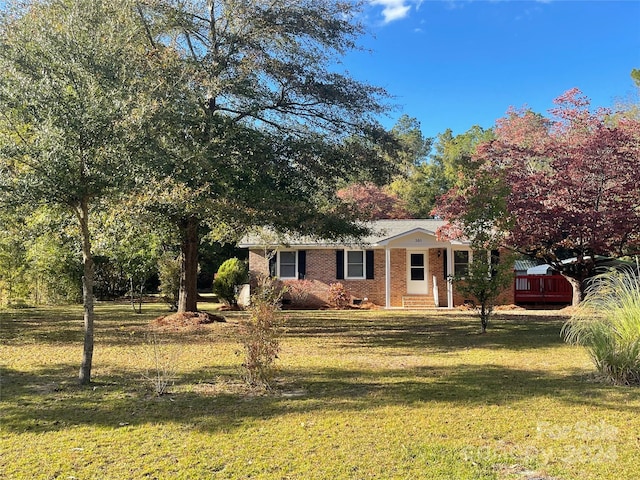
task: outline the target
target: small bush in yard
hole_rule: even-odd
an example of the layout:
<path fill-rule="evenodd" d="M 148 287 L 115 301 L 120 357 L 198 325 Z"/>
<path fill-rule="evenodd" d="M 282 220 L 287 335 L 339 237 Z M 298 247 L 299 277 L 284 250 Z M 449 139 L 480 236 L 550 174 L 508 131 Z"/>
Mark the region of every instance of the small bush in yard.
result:
<path fill-rule="evenodd" d="M 146 341 L 144 347 L 143 357 L 147 364 L 144 373 L 142 374 L 143 378 L 152 389 L 156 396 L 161 396 L 165 394 L 173 383 L 177 375 L 179 368 L 181 350 L 177 345 L 162 339 L 154 332 L 146 336 Z"/>
<path fill-rule="evenodd" d="M 289 295 L 293 304 L 297 306 L 304 306 L 309 298 L 313 284 L 313 282 L 306 280 L 297 280 L 292 282 L 287 285 Z"/>
<path fill-rule="evenodd" d="M 584 346 L 589 353 L 598 371 L 609 381 L 615 384 L 640 385 L 640 274 L 629 269 L 622 272 L 612 271 L 595 277 L 592 282 L 579 309 L 563 327 L 562 333 L 567 342 Z"/>
<path fill-rule="evenodd" d="M 350 300 L 351 296 L 342 283 L 333 283 L 329 285 L 328 296 L 328 301 L 330 305 L 336 308 L 340 309 L 344 309 L 350 304 Z"/>
<path fill-rule="evenodd" d="M 222 263 L 218 270 L 213 283 L 213 290 L 216 295 L 226 303 L 231 306 L 237 306 L 237 287 L 247 281 L 248 277 L 247 264 L 236 258 L 231 258 Z"/>
<path fill-rule="evenodd" d="M 243 321 L 240 325 L 240 336 L 244 349 L 245 355 L 243 365 L 245 381 L 251 386 L 270 389 L 274 370 L 273 365 L 278 356 L 280 349 L 279 339 L 283 320 L 280 310 L 282 297 L 286 290 L 281 283 L 274 279 L 265 277 L 259 280 L 256 291 L 251 297 L 251 303 L 248 309 L 250 315 L 248 320 Z"/>
<path fill-rule="evenodd" d="M 169 306 L 172 311 L 176 311 L 178 302 L 180 283 L 181 264 L 180 257 L 176 257 L 170 254 L 165 254 L 158 260 L 158 265 L 160 284 L 160 293 L 162 298 Z"/>

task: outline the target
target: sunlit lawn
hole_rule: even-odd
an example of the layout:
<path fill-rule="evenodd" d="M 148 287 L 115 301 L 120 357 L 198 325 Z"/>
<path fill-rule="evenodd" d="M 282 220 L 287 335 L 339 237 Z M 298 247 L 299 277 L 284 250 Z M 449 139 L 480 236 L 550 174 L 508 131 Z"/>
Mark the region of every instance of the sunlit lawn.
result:
<path fill-rule="evenodd" d="M 145 305 L 143 315 L 135 315 L 127 305 L 99 304 L 97 310 L 93 386 L 82 388 L 75 384 L 82 349 L 81 309 L 76 307 L 0 311 L 1 362 L 0 405 L 2 416 L 0 443 L 0 478 L 15 479 L 188 479 L 230 478 L 297 479 L 640 479 L 640 389 L 606 386 L 593 380 L 591 363 L 581 348 L 564 345 L 558 333 L 565 318 L 548 312 L 503 312 L 492 322 L 486 335 L 478 335 L 479 321 L 466 312 L 345 311 L 285 312 L 288 318 L 274 391 L 266 394 L 248 390 L 241 381 L 241 347 L 235 338 L 239 313 L 228 313 L 228 322 L 204 326 L 196 330 L 158 333 L 155 341 L 178 373 L 167 395 L 156 397 L 144 375 L 152 373 L 154 349 L 146 328 L 149 320 L 165 312 L 161 305 Z"/>

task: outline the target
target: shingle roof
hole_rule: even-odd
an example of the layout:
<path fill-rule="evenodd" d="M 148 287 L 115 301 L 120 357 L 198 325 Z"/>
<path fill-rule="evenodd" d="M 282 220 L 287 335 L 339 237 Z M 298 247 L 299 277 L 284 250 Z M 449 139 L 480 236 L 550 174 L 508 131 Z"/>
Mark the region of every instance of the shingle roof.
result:
<path fill-rule="evenodd" d="M 369 222 L 366 224 L 372 231 L 372 233 L 353 243 L 365 245 L 376 246 L 386 243 L 385 241 L 408 233 L 414 231 L 423 231 L 429 234 L 435 235 L 437 230 L 448 223 L 442 220 L 428 219 L 402 219 L 400 220 L 378 220 Z M 267 234 L 270 238 L 266 241 L 263 235 L 255 232 L 247 235 L 240 241 L 239 246 L 242 248 L 248 248 L 258 246 L 263 246 L 267 243 L 272 244 L 276 243 L 291 246 L 332 246 L 345 244 L 345 243 L 328 239 L 315 239 L 310 237 L 298 236 Z"/>

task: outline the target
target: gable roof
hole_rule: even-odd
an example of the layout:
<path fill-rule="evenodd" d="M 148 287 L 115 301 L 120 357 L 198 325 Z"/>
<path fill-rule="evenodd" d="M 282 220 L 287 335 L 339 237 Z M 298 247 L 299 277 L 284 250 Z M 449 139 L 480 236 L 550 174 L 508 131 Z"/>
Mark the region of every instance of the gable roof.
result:
<path fill-rule="evenodd" d="M 393 220 L 377 220 L 364 223 L 371 229 L 371 234 L 353 241 L 350 245 L 385 246 L 390 242 L 408 235 L 419 233 L 436 237 L 437 229 L 447 224 L 446 221 L 434 219 L 395 219 Z M 279 235 L 267 232 L 267 236 L 274 236 L 269 239 L 270 245 L 276 244 L 294 247 L 333 246 L 345 245 L 345 243 L 328 239 L 315 239 L 311 237 L 288 235 Z M 255 232 L 247 235 L 240 241 L 239 247 L 246 248 L 265 246 L 265 236 Z"/>

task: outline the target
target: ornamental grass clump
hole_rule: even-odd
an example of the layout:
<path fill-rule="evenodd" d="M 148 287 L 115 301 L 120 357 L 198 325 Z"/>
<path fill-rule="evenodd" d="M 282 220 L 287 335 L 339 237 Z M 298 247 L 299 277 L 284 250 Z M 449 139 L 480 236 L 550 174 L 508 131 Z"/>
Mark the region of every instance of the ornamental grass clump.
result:
<path fill-rule="evenodd" d="M 595 277 L 587 291 L 585 297 L 578 310 L 562 328 L 562 334 L 567 342 L 586 347 L 597 369 L 605 379 L 615 384 L 628 385 L 640 385 L 640 273 L 630 269 L 622 271 L 611 271 Z"/>
<path fill-rule="evenodd" d="M 281 312 L 281 302 L 286 289 L 281 283 L 274 279 L 266 277 L 259 280 L 256 292 L 252 295 L 248 311 L 250 315 L 248 319 L 240 323 L 240 338 L 244 348 L 243 377 L 250 386 L 270 390 L 274 372 L 274 363 L 278 356 L 280 349 L 279 339 L 281 334 L 283 319 Z"/>

